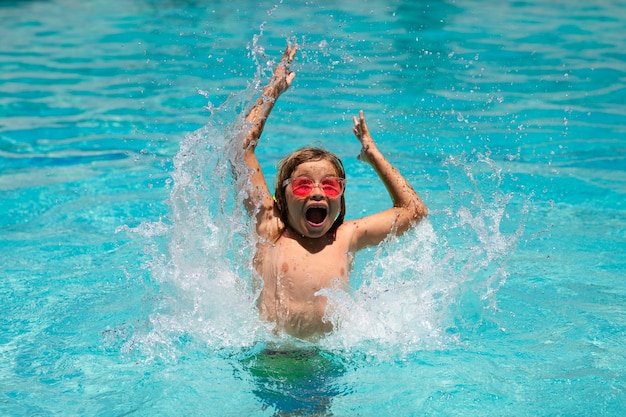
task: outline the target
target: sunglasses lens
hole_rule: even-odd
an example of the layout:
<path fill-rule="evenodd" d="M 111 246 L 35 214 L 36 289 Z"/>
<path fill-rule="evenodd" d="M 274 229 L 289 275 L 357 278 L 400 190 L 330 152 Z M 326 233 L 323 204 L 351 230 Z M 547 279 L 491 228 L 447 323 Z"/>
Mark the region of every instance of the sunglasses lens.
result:
<path fill-rule="evenodd" d="M 328 178 L 321 181 L 321 186 L 323 191 L 328 197 L 333 198 L 339 197 L 341 195 L 343 186 L 340 180 L 336 178 Z"/>
<path fill-rule="evenodd" d="M 292 187 L 292 191 L 295 196 L 300 197 L 305 197 L 309 195 L 312 191 L 315 185 L 314 181 L 310 179 L 306 178 L 295 178 L 291 183 Z"/>

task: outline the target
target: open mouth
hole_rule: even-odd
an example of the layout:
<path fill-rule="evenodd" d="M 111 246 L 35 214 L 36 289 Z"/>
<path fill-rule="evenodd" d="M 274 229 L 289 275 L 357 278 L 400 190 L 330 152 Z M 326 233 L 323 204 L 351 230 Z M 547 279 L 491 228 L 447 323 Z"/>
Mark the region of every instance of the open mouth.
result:
<path fill-rule="evenodd" d="M 308 223 L 314 226 L 319 226 L 323 224 L 327 218 L 328 212 L 326 207 L 311 207 L 306 210 L 305 216 Z"/>

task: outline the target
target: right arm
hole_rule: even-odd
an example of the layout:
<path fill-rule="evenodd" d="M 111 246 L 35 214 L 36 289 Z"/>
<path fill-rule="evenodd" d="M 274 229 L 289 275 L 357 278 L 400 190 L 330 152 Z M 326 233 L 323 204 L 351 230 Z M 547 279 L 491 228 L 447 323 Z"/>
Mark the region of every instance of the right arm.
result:
<path fill-rule="evenodd" d="M 256 228 L 259 235 L 266 236 L 270 223 L 278 217 L 274 212 L 274 202 L 259 163 L 255 154 L 255 150 L 267 119 L 278 97 L 289 88 L 296 74 L 290 71 L 288 66 L 292 61 L 297 50 L 297 46 L 288 45 L 268 84 L 247 115 L 246 120 L 249 126 L 249 130 L 242 143 L 244 162 L 248 171 L 250 187 L 244 202 L 249 214 L 256 214 Z"/>

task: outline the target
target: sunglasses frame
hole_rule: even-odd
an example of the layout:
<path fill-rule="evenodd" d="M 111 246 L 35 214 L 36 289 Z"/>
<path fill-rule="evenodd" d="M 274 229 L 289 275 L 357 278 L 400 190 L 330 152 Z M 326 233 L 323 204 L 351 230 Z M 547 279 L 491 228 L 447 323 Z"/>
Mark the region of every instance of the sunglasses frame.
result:
<path fill-rule="evenodd" d="M 309 193 L 305 195 L 301 196 L 301 198 L 306 198 L 312 193 L 314 188 L 319 187 L 327 198 L 340 198 L 345 191 L 345 186 L 347 182 L 345 178 L 338 177 L 334 176 L 325 177 L 319 182 L 312 179 L 306 176 L 299 176 L 295 177 L 289 178 L 283 181 L 282 186 L 285 187 L 297 179 L 303 178 L 311 181 L 314 185 Z M 332 179 L 337 180 L 340 185 L 341 185 L 341 189 L 338 195 L 334 197 L 327 195 L 323 188 L 322 183 L 328 179 Z"/>

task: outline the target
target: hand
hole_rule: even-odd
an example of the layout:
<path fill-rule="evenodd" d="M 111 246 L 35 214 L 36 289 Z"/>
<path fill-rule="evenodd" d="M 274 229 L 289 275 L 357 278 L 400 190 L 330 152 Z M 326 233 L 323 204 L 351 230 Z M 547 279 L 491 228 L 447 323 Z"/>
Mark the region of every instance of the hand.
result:
<path fill-rule="evenodd" d="M 354 126 L 353 128 L 353 132 L 360 142 L 362 146 L 360 154 L 358 157 L 359 160 L 366 162 L 371 163 L 370 157 L 371 153 L 377 149 L 375 144 L 370 134 L 366 123 L 364 117 L 362 109 L 359 113 L 359 119 L 353 117 Z"/>
<path fill-rule="evenodd" d="M 246 119 L 250 126 L 249 131 L 243 143 L 243 148 L 254 151 L 262 132 L 266 121 L 276 101 L 281 94 L 288 89 L 295 77 L 295 73 L 291 72 L 288 67 L 294 57 L 298 47 L 297 44 L 293 46 L 289 43 L 281 59 L 275 69 L 272 77 L 268 85 L 264 88 L 263 93 L 255 102 L 248 114 L 246 115 Z"/>
<path fill-rule="evenodd" d="M 290 87 L 294 78 L 297 75 L 288 68 L 292 61 L 296 53 L 298 46 L 288 43 L 287 47 L 279 63 L 275 69 L 270 85 L 276 97 L 277 97 Z"/>

